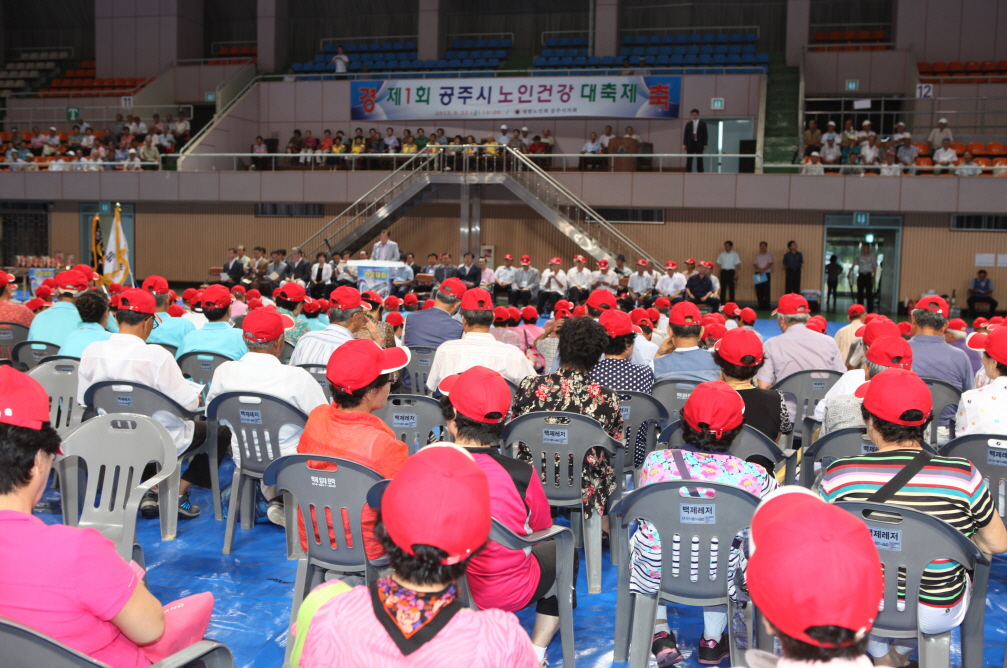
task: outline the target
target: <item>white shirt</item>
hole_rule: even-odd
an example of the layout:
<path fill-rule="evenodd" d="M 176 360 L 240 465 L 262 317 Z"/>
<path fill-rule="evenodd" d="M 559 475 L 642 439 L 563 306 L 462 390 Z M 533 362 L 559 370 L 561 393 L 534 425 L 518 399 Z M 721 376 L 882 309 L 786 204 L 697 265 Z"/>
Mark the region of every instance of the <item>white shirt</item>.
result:
<path fill-rule="evenodd" d="M 872 146 L 866 144 L 861 147 L 861 162 L 864 164 L 876 164 L 880 153 L 878 145 Z"/>
<path fill-rule="evenodd" d="M 810 163 L 802 165 L 801 172 L 802 175 L 824 175 L 824 166 L 820 163 L 816 164 Z"/>
<path fill-rule="evenodd" d="M 883 165 L 880 170 L 880 176 L 901 176 L 902 172 L 901 166 L 897 164 L 893 165 Z"/>
<path fill-rule="evenodd" d="M 541 273 L 540 284 L 540 289 L 547 292 L 565 292 L 568 282 L 566 273 L 561 269 L 555 272 L 551 269 L 547 269 Z"/>
<path fill-rule="evenodd" d="M 337 54 L 333 57 L 331 62 L 335 64 L 335 69 L 336 73 L 345 73 L 347 69 L 347 64 L 349 63 L 349 59 L 347 55 L 343 54 Z"/>
<path fill-rule="evenodd" d="M 181 136 L 186 134 L 189 132 L 190 126 L 189 122 L 184 119 L 179 119 L 174 122 L 172 126 L 173 134 L 177 136 Z"/>
<path fill-rule="evenodd" d="M 86 390 L 93 384 L 104 381 L 117 380 L 142 384 L 163 393 L 189 411 L 194 411 L 198 408 L 202 385 L 185 379 L 175 360 L 167 350 L 157 345 L 148 345 L 136 335 L 117 333 L 111 335 L 108 340 L 95 342 L 87 346 L 82 354 L 78 372 L 78 402 L 83 406 Z M 181 420 L 174 415 L 166 412 L 158 411 L 151 416 L 164 426 L 172 436 L 179 455 L 191 445 L 195 424 L 190 420 Z"/>
<path fill-rule="evenodd" d="M 734 270 L 742 262 L 739 255 L 736 251 L 732 250 L 730 251 L 722 251 L 718 256 L 716 263 L 720 265 L 723 270 Z"/>
<path fill-rule="evenodd" d="M 946 163 L 954 164 L 957 160 L 957 153 L 951 148 L 943 148 L 943 147 L 936 150 L 933 154 L 933 161 L 935 164 Z"/>
<path fill-rule="evenodd" d="M 609 135 L 602 135 L 599 139 L 600 144 L 605 148 L 608 149 L 610 139 L 615 136 Z"/>
<path fill-rule="evenodd" d="M 248 352 L 238 361 L 225 362 L 215 370 L 206 400 L 207 406 L 217 396 L 230 392 L 253 392 L 275 397 L 308 414 L 316 407 L 327 403 L 323 390 L 314 377 L 306 370 L 281 364 L 278 358 L 270 354 Z M 303 428 L 295 425 L 282 425 L 279 434 L 281 455 L 296 454 L 296 450 Z M 240 450 L 234 428 L 232 428 L 232 454 L 236 464 L 240 464 Z"/>
<path fill-rule="evenodd" d="M 962 394 L 955 420 L 955 437 L 970 434 L 1004 434 L 1007 413 L 1007 376 L 999 376 L 981 388 L 966 391 Z"/>
<path fill-rule="evenodd" d="M 308 332 L 301 336 L 288 363 L 291 367 L 307 364 L 327 365 L 332 354 L 339 346 L 353 339 L 353 334 L 344 326 L 331 322 L 325 329 Z"/>
<path fill-rule="evenodd" d="M 834 161 L 839 159 L 842 154 L 842 149 L 837 143 L 830 146 L 826 144 L 821 147 L 820 156 L 823 160 Z"/>
<path fill-rule="evenodd" d="M 647 366 L 652 366 L 653 361 L 659 349 L 658 345 L 649 340 L 643 335 L 639 333 L 635 335 L 634 344 L 634 350 L 631 356 L 631 361 L 634 363 Z"/>
<path fill-rule="evenodd" d="M 201 329 L 208 321 L 202 313 L 198 313 L 193 311 L 189 311 L 180 316 L 191 321 L 195 325 L 196 329 Z"/>
<path fill-rule="evenodd" d="M 814 418 L 820 422 L 824 420 L 825 404 L 830 397 L 852 395 L 865 381 L 865 371 L 861 368 L 847 371 L 827 392 L 822 399 L 815 407 Z"/>
<path fill-rule="evenodd" d="M 867 145 L 868 141 L 868 137 L 872 136 L 876 136 L 876 133 L 872 130 L 867 131 L 863 130 L 857 131 L 857 140 L 861 143 L 862 147 Z"/>
<path fill-rule="evenodd" d="M 667 297 L 671 298 L 683 290 L 684 290 L 687 282 L 684 276 L 680 273 L 674 273 L 671 275 L 666 274 L 657 281 L 656 288 L 658 292 Z"/>
<path fill-rule="evenodd" d="M 427 383 L 428 389 L 435 390 L 442 379 L 450 375 L 461 373 L 475 366 L 484 366 L 500 373 L 506 379 L 518 385 L 525 377 L 536 375 L 534 367 L 519 347 L 497 341 L 491 333 L 467 332 L 459 339 L 444 342 L 438 347 L 428 375 Z"/>
<path fill-rule="evenodd" d="M 505 265 L 500 265 L 495 271 L 496 280 L 500 283 L 508 286 L 514 282 L 518 271 L 516 267 L 508 267 Z"/>
<path fill-rule="evenodd" d="M 330 281 L 332 274 L 332 267 L 330 263 L 327 262 L 323 263 L 316 263 L 311 266 L 310 281 L 314 282 L 316 281 L 318 269 L 321 267 L 322 271 L 322 282 L 326 283 Z"/>
<path fill-rule="evenodd" d="M 645 272 L 641 274 L 638 272 L 630 276 L 628 286 L 630 291 L 636 294 L 643 294 L 654 287 L 654 282 L 653 277 Z"/>
<path fill-rule="evenodd" d="M 585 267 L 571 269 L 567 274 L 567 278 L 569 287 L 574 287 L 586 289 L 590 288 L 593 278 L 593 273 Z"/>
<path fill-rule="evenodd" d="M 601 283 L 597 286 L 602 289 L 606 289 L 614 294 L 617 293 L 619 285 L 619 276 L 610 270 L 605 272 L 598 270 L 592 273 L 592 283 Z"/>

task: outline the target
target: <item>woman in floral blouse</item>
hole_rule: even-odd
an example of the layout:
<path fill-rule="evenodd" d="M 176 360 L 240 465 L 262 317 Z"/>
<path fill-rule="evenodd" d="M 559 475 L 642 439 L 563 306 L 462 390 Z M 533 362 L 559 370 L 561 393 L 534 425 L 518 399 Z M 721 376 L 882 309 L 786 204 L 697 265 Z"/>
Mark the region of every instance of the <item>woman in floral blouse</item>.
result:
<path fill-rule="evenodd" d="M 559 345 L 560 368 L 557 373 L 524 379 L 515 395 L 512 418 L 533 412 L 552 411 L 577 413 L 595 419 L 611 437 L 621 442 L 623 438 L 623 422 L 617 393 L 590 380 L 590 374 L 608 344 L 608 335 L 602 326 L 590 318 L 568 318 L 561 322 Z M 583 500 L 585 511 L 589 515 L 595 511 L 603 515 L 607 499 L 616 487 L 615 473 L 606 453 L 593 448 L 585 458 L 583 469 Z M 520 450 L 521 459 L 531 462 L 531 454 L 523 444 Z"/>

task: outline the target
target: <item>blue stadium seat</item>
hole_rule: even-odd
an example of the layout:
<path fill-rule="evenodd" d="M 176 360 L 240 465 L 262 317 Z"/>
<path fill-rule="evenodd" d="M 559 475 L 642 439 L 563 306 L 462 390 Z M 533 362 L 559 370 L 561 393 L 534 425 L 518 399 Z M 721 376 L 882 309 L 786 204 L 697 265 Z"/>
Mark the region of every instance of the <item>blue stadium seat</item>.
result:
<path fill-rule="evenodd" d="M 698 64 L 699 60 L 699 56 L 696 54 L 686 54 L 684 61 L 686 65 L 693 65 Z"/>
<path fill-rule="evenodd" d="M 714 54 L 712 59 L 713 65 L 725 65 L 727 62 L 727 54 Z"/>
<path fill-rule="evenodd" d="M 451 49 L 458 49 L 462 48 L 462 44 L 463 44 L 462 40 L 458 39 L 451 41 Z"/>
<path fill-rule="evenodd" d="M 748 65 L 755 65 L 755 54 L 749 53 L 744 53 L 741 57 L 741 63 Z"/>
<path fill-rule="evenodd" d="M 648 39 L 648 43 L 654 45 L 659 45 L 662 41 L 662 36 L 658 35 L 651 35 Z"/>
<path fill-rule="evenodd" d="M 671 46 L 664 45 L 659 48 L 658 55 L 662 55 L 669 56 L 672 54 L 673 50 Z"/>
<path fill-rule="evenodd" d="M 512 39 L 508 38 L 506 38 L 501 40 L 501 47 L 507 49 L 512 48 L 510 47 L 514 44 L 513 43 Z"/>
<path fill-rule="evenodd" d="M 591 56 L 587 58 L 587 63 L 589 67 L 597 67 L 601 65 L 601 58 L 597 56 Z"/>
<path fill-rule="evenodd" d="M 635 45 L 648 45 L 649 41 L 648 37 L 640 35 L 635 38 Z"/>
<path fill-rule="evenodd" d="M 687 46 L 674 46 L 672 54 L 675 55 L 679 55 L 684 56 L 686 53 Z"/>
<path fill-rule="evenodd" d="M 374 61 L 370 64 L 370 69 L 375 70 L 384 70 L 388 68 L 386 62 L 382 60 Z"/>
<path fill-rule="evenodd" d="M 627 45 L 631 45 L 635 42 L 634 36 L 628 35 L 624 35 L 622 39 L 622 44 Z"/>
<path fill-rule="evenodd" d="M 335 53 L 336 51 L 336 45 L 332 44 L 325 44 L 322 49 L 324 53 Z"/>
<path fill-rule="evenodd" d="M 752 54 L 756 53 L 756 44 L 746 44 L 742 46 L 742 53 L 747 54 Z"/>
<path fill-rule="evenodd" d="M 636 46 L 633 50 L 633 56 L 641 56 L 645 55 L 646 49 L 646 47 L 640 46 Z"/>
<path fill-rule="evenodd" d="M 404 49 L 408 51 L 412 51 L 417 49 L 417 43 L 413 41 L 408 41 L 404 43 Z"/>
<path fill-rule="evenodd" d="M 450 59 L 448 67 L 452 70 L 456 70 L 460 69 L 462 65 L 462 61 L 459 59 Z"/>
<path fill-rule="evenodd" d="M 707 54 L 703 53 L 705 54 L 700 54 L 699 59 L 699 63 L 703 65 L 710 65 L 713 61 L 713 57 L 711 54 Z"/>
<path fill-rule="evenodd" d="M 606 67 L 615 65 L 615 58 L 612 56 L 603 56 L 601 59 L 601 65 Z"/>
<path fill-rule="evenodd" d="M 578 56 L 574 58 L 573 65 L 576 67 L 587 67 L 587 58 L 584 56 Z"/>
<path fill-rule="evenodd" d="M 551 47 L 555 47 L 559 45 L 559 39 L 555 37 L 551 37 L 546 39 L 546 46 Z"/>
<path fill-rule="evenodd" d="M 703 41 L 703 36 L 699 34 L 694 33 L 689 35 L 688 42 L 690 44 L 701 44 Z"/>
<path fill-rule="evenodd" d="M 670 56 L 667 54 L 659 54 L 654 62 L 658 65 L 662 65 L 666 66 L 670 64 Z"/>
<path fill-rule="evenodd" d="M 702 43 L 707 44 L 714 44 L 717 40 L 717 35 L 712 33 L 705 33 L 702 37 Z"/>
<path fill-rule="evenodd" d="M 547 62 L 547 66 L 552 67 L 556 67 L 560 66 L 561 62 L 561 58 L 553 56 L 555 57 L 549 57 Z"/>
<path fill-rule="evenodd" d="M 645 57 L 645 64 L 648 66 L 652 66 L 655 64 L 657 56 L 653 56 L 649 55 Z"/>
<path fill-rule="evenodd" d="M 303 64 L 298 62 L 296 62 L 292 64 L 292 68 L 296 74 L 303 71 Z"/>
<path fill-rule="evenodd" d="M 487 48 L 488 46 L 488 41 L 485 39 L 480 39 L 476 41 L 476 48 L 481 49 Z"/>
<path fill-rule="evenodd" d="M 684 34 L 685 33 L 680 33 L 675 36 L 675 43 L 679 45 L 686 45 L 690 43 L 690 35 Z"/>
<path fill-rule="evenodd" d="M 490 41 L 489 39 L 487 44 L 489 49 L 495 49 L 499 48 L 500 44 L 500 40 L 498 39 L 491 39 Z"/>
<path fill-rule="evenodd" d="M 422 69 L 429 67 L 433 67 L 435 65 L 435 61 L 425 61 L 417 59 L 413 59 L 410 65 L 410 68 L 415 70 Z M 425 64 L 429 62 L 429 65 Z"/>
<path fill-rule="evenodd" d="M 659 46 L 648 46 L 646 48 L 645 55 L 652 56 L 657 56 L 659 53 Z"/>
<path fill-rule="evenodd" d="M 493 57 L 497 59 L 503 59 L 507 57 L 507 52 L 503 49 L 498 49 L 493 52 Z"/>
<path fill-rule="evenodd" d="M 392 51 L 393 49 L 393 43 L 387 42 L 383 42 L 385 43 L 381 43 L 381 47 L 380 50 L 386 52 Z"/>
<path fill-rule="evenodd" d="M 711 55 L 714 53 L 714 47 L 711 45 L 704 45 L 700 47 L 700 54 L 704 54 Z"/>
<path fill-rule="evenodd" d="M 618 55 L 620 58 L 627 57 L 632 54 L 633 47 L 629 46 L 624 46 L 619 48 Z"/>
<path fill-rule="evenodd" d="M 768 65 L 769 61 L 769 55 L 766 53 L 758 53 L 756 56 L 756 61 L 759 65 L 764 64 Z"/>
<path fill-rule="evenodd" d="M 541 53 L 541 56 L 548 57 L 550 57 L 554 55 L 553 49 L 549 48 L 544 48 Z"/>
<path fill-rule="evenodd" d="M 488 67 L 494 69 L 499 68 L 501 63 L 499 58 L 491 58 L 487 60 Z"/>
<path fill-rule="evenodd" d="M 748 42 L 753 42 L 753 43 L 758 41 L 758 33 L 745 33 L 743 36 L 743 41 Z"/>
<path fill-rule="evenodd" d="M 700 51 L 700 46 L 693 45 L 686 47 L 686 55 L 699 55 Z"/>
<path fill-rule="evenodd" d="M 676 37 L 673 35 L 664 35 L 662 38 L 662 44 L 667 45 L 673 45 L 676 41 Z"/>
<path fill-rule="evenodd" d="M 475 48 L 475 40 L 470 39 L 466 39 L 463 44 L 463 48 L 471 50 L 471 49 Z"/>
<path fill-rule="evenodd" d="M 354 61 L 356 62 L 351 62 L 348 68 L 348 72 L 360 72 L 362 69 L 362 64 L 358 61 Z"/>
<path fill-rule="evenodd" d="M 449 66 L 449 59 L 441 59 L 436 61 L 436 66 L 435 64 L 436 69 L 447 69 Z"/>
<path fill-rule="evenodd" d="M 728 54 L 738 54 L 742 53 L 742 46 L 739 44 L 733 44 L 728 47 Z"/>
<path fill-rule="evenodd" d="M 449 60 L 457 57 L 457 52 L 453 50 L 448 50 L 445 55 L 445 58 Z"/>
<path fill-rule="evenodd" d="M 396 42 L 392 43 L 391 51 L 401 51 L 406 50 L 404 46 L 404 43 L 400 41 L 401 42 Z"/>
<path fill-rule="evenodd" d="M 572 67 L 574 61 L 573 57 L 565 56 L 560 59 L 560 65 L 566 67 Z"/>
<path fill-rule="evenodd" d="M 672 65 L 680 65 L 684 64 L 685 56 L 682 54 L 674 54 L 670 61 Z"/>
<path fill-rule="evenodd" d="M 729 41 L 732 43 L 740 43 L 744 41 L 744 34 L 740 33 L 731 33 L 729 36 Z"/>
<path fill-rule="evenodd" d="M 461 69 L 470 69 L 474 67 L 475 61 L 470 58 L 468 59 L 463 59 L 461 63 Z"/>
<path fill-rule="evenodd" d="M 719 44 L 726 44 L 730 42 L 730 35 L 727 33 L 721 33 L 716 35 L 716 42 Z"/>
<path fill-rule="evenodd" d="M 556 56 L 561 58 L 567 55 L 572 55 L 572 53 L 568 54 L 568 50 L 564 48 L 556 48 L 552 54 Z"/>
<path fill-rule="evenodd" d="M 726 58 L 727 63 L 733 65 L 737 65 L 741 63 L 741 54 L 735 53 L 729 53 Z"/>
<path fill-rule="evenodd" d="M 323 62 L 321 63 L 315 63 L 314 67 L 314 71 L 319 72 L 329 72 L 333 70 L 333 66 L 328 63 Z"/>
<path fill-rule="evenodd" d="M 571 38 L 571 45 L 578 47 L 583 46 L 586 42 L 584 37 L 576 36 Z"/>
<path fill-rule="evenodd" d="M 474 67 L 477 69 L 485 69 L 488 67 L 488 63 L 486 59 L 483 58 L 479 58 L 474 60 Z"/>
<path fill-rule="evenodd" d="M 714 48 L 713 54 L 728 54 L 728 45 L 718 44 Z"/>
<path fill-rule="evenodd" d="M 559 38 L 559 45 L 563 47 L 567 47 L 570 46 L 570 38 L 568 37 L 563 37 Z"/>
<path fill-rule="evenodd" d="M 359 51 L 358 44 L 354 43 L 351 43 L 344 45 L 344 52 L 348 54 L 354 53 Z M 335 45 L 332 46 L 335 48 Z"/>

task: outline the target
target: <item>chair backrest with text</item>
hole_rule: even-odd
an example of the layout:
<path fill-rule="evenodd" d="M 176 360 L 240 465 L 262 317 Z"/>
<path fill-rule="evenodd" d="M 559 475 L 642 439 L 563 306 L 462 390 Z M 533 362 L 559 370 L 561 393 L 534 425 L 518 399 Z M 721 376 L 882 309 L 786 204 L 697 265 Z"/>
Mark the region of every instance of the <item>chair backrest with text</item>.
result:
<path fill-rule="evenodd" d="M 269 464 L 280 457 L 280 430 L 284 425 L 305 426 L 308 416 L 289 404 L 273 396 L 250 392 L 229 392 L 217 396 L 207 405 L 206 418 L 227 424 L 236 439 L 240 450 L 240 466 L 243 474 L 259 478 Z"/>
<path fill-rule="evenodd" d="M 796 404 L 796 415 L 793 420 L 794 428 L 793 439 L 802 438 L 803 422 L 805 415 L 812 415 L 818 402 L 824 399 L 825 395 L 832 386 L 842 377 L 843 373 L 829 369 L 811 369 L 797 372 L 776 382 L 772 389 L 782 391 L 789 401 L 792 397 Z"/>
<path fill-rule="evenodd" d="M 680 413 L 685 404 L 695 387 L 703 382 L 692 379 L 686 379 L 668 378 L 655 383 L 652 390 L 652 396 L 665 407 L 668 415 L 666 420 L 669 422 L 681 419 Z"/>
<path fill-rule="evenodd" d="M 0 322 L 0 359 L 13 359 L 12 355 L 12 351 L 15 346 L 20 343 L 28 340 L 29 328 L 21 324 L 8 322 Z"/>
<path fill-rule="evenodd" d="M 32 369 L 29 374 L 44 387 L 50 399 L 50 422 L 64 440 L 82 421 L 83 409 L 77 402 L 78 376 L 77 376 L 79 361 L 67 359 L 46 362 Z"/>
<path fill-rule="evenodd" d="M 14 346 L 11 353 L 11 357 L 19 366 L 24 371 L 30 370 L 37 366 L 48 357 L 59 355 L 58 354 L 60 347 L 56 345 L 42 341 L 22 341 Z"/>
<path fill-rule="evenodd" d="M 406 443 L 411 455 L 426 444 L 432 431 L 439 428 L 440 432 L 439 440 L 446 440 L 446 426 L 439 401 L 429 396 L 417 395 L 390 395 L 384 407 L 373 414 L 384 422 L 395 434 L 396 438 Z"/>
<path fill-rule="evenodd" d="M 177 361 L 180 369 L 186 377 L 205 386 L 209 386 L 212 380 L 214 372 L 221 364 L 232 360 L 228 357 L 220 354 L 204 351 L 193 351 L 182 355 Z"/>
<path fill-rule="evenodd" d="M 978 469 L 988 485 L 996 510 L 1002 517 L 1007 511 L 1007 463 L 1007 434 L 971 434 L 951 440 L 941 448 L 941 455 L 967 459 Z"/>

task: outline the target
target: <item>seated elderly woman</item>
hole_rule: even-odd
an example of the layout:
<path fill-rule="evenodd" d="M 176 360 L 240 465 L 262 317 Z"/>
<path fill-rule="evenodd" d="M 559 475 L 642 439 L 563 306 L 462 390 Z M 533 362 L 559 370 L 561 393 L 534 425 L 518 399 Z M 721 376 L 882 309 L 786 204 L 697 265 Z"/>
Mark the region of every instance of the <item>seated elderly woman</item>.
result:
<path fill-rule="evenodd" d="M 49 396 L 38 382 L 8 365 L 0 368 L 0 615 L 32 628 L 114 668 L 146 667 L 202 638 L 208 626 L 213 603 L 212 594 L 200 594 L 167 606 L 168 615 L 142 582 L 143 570 L 137 564 L 124 562 L 113 543 L 94 529 L 46 524 L 32 515 L 32 509 L 42 498 L 56 454 L 60 454 L 60 437 L 49 422 Z"/>
<path fill-rule="evenodd" d="M 558 319 L 560 323 L 558 351 L 560 366 L 557 373 L 541 376 L 531 376 L 524 379 L 515 394 L 512 412 L 513 418 L 532 412 L 573 412 L 595 419 L 613 439 L 621 441 L 623 437 L 623 421 L 617 392 L 592 381 L 590 375 L 609 343 L 609 337 L 603 326 L 588 317 L 569 318 Z M 583 469 L 583 501 L 585 512 L 589 517 L 594 511 L 603 514 L 609 496 L 617 486 L 614 470 L 605 453 L 592 449 L 585 458 Z M 519 456 L 526 461 L 531 461 L 530 453 L 522 443 Z"/>
<path fill-rule="evenodd" d="M 915 373 L 906 369 L 892 368 L 883 371 L 855 391 L 863 399 L 862 412 L 868 436 L 877 448 L 876 452 L 838 459 L 828 466 L 820 484 L 821 495 L 829 502 L 871 500 L 879 491 L 886 503 L 927 513 L 955 527 L 987 554 L 1007 552 L 1007 531 L 995 509 L 990 491 L 980 471 L 969 461 L 962 458 L 932 455 L 922 447 L 926 429 L 934 415 L 931 394 L 925 382 Z M 925 634 L 939 634 L 951 630 L 963 621 L 971 596 L 971 581 L 964 566 L 953 562 L 929 564 L 920 581 L 918 617 L 919 631 Z M 908 666 L 910 653 L 916 648 L 916 639 L 888 639 L 872 635 L 867 648 L 876 665 Z M 916 472 L 907 482 L 892 487 L 891 480 L 905 469 Z"/>
<path fill-rule="evenodd" d="M 376 533 L 388 553 L 392 573 L 368 585 L 351 588 L 341 581 L 331 581 L 315 589 L 303 602 L 289 641 L 294 643 L 290 664 L 296 668 L 323 668 L 333 665 L 334 656 L 344 665 L 421 666 L 425 668 L 463 666 L 492 666 L 504 668 L 535 668 L 540 665 L 524 630 L 512 613 L 495 609 L 476 611 L 462 606 L 456 581 L 465 573 L 471 559 L 488 542 L 491 520 L 489 478 L 468 453 L 454 444 L 439 444 L 425 447 L 408 460 L 391 482 L 378 484 L 368 495 L 371 505 L 381 509 Z"/>
<path fill-rule="evenodd" d="M 746 402 L 724 381 L 710 381 L 697 385 L 682 409 L 682 432 L 684 445 L 677 449 L 656 450 L 648 455 L 641 470 L 640 486 L 661 482 L 686 479 L 715 482 L 732 485 L 763 497 L 778 487 L 777 481 L 759 464 L 747 462 L 730 454 L 728 450 L 742 429 Z M 662 541 L 649 522 L 641 521 L 630 542 L 633 567 L 630 584 L 631 592 L 654 596 L 658 591 L 662 565 Z M 699 642 L 698 661 L 704 664 L 716 664 L 729 655 L 726 606 L 704 607 L 704 631 Z M 681 660 L 682 656 L 667 622 L 667 609 L 661 604 L 658 609 L 652 648 L 659 667 L 663 668 Z M 730 556 L 730 570 L 744 569 L 747 561 L 742 550 L 746 532 L 741 532 L 732 542 Z"/>

